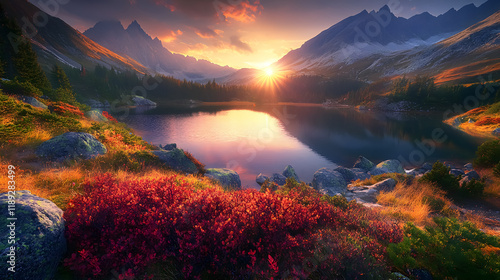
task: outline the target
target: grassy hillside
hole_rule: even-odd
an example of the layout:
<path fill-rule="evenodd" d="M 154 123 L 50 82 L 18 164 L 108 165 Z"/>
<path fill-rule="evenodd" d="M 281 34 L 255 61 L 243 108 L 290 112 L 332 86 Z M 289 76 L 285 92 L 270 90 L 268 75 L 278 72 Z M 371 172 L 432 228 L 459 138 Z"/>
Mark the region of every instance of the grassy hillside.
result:
<path fill-rule="evenodd" d="M 464 131 L 469 134 L 481 137 L 496 137 L 500 136 L 500 134 L 495 134 L 493 133 L 495 130 L 500 128 L 500 102 L 498 102 L 493 104 L 480 107 L 454 117 L 447 120 L 445 122 Z"/>

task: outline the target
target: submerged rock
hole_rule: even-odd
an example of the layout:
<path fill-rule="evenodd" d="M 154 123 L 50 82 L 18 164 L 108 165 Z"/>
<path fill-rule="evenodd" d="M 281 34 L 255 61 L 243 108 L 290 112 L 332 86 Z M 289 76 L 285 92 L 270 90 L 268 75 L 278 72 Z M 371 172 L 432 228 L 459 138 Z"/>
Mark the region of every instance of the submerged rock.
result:
<path fill-rule="evenodd" d="M 176 171 L 180 171 L 180 172 L 193 174 L 198 172 L 196 165 L 185 155 L 183 150 L 175 148 L 169 151 L 163 150 L 158 150 L 152 151 L 153 154 L 159 157 L 160 161 L 164 163 L 167 167 Z"/>
<path fill-rule="evenodd" d="M 286 177 L 287 178 L 292 178 L 294 179 L 298 182 L 300 182 L 299 178 L 294 169 L 291 165 L 287 165 L 282 173 L 282 175 Z"/>
<path fill-rule="evenodd" d="M 347 183 L 344 178 L 342 174 L 336 171 L 329 169 L 323 168 L 317 171 L 316 171 L 313 177 L 312 183 L 312 187 L 317 190 L 324 194 L 332 196 L 338 194 L 345 194 L 347 190 Z"/>
<path fill-rule="evenodd" d="M 205 176 L 212 179 L 216 181 L 223 187 L 226 189 L 241 189 L 241 182 L 240 177 L 237 172 L 234 171 L 229 169 L 213 168 L 211 168 L 206 170 Z"/>
<path fill-rule="evenodd" d="M 68 132 L 53 138 L 43 143 L 37 148 L 36 153 L 39 157 L 45 158 L 49 160 L 58 161 L 81 159 L 90 159 L 107 152 L 107 148 L 92 135 L 87 133 Z"/>
<path fill-rule="evenodd" d="M 6 219 L 10 216 L 8 211 L 9 197 L 7 193 L 0 194 L 0 205 L 2 217 L 0 224 L 0 234 L 7 242 L 7 237 L 11 235 L 12 230 L 15 234 L 16 242 L 12 244 L 5 242 L 0 242 L 0 257 L 1 267 L 6 269 L 1 274 L 5 277 L 12 272 L 7 271 L 8 262 L 10 259 L 10 247 L 13 246 L 17 248 L 15 252 L 15 268 L 14 279 L 35 280 L 46 280 L 53 279 L 57 271 L 58 266 L 66 251 L 66 240 L 64 235 L 65 229 L 65 222 L 63 218 L 63 211 L 50 201 L 33 195 L 28 191 L 16 191 L 15 198 L 15 208 L 14 217 L 18 219 L 12 222 Z"/>

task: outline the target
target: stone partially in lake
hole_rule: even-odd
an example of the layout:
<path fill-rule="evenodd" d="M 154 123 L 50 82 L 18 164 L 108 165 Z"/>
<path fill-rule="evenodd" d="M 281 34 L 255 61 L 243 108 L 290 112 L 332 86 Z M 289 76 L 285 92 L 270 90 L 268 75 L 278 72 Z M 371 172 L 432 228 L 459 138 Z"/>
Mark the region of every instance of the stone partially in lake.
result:
<path fill-rule="evenodd" d="M 93 121 L 98 122 L 108 122 L 109 120 L 105 117 L 104 117 L 100 111 L 96 110 L 91 110 L 84 113 L 85 117 L 86 117 Z"/>
<path fill-rule="evenodd" d="M 23 102 L 31 105 L 31 106 L 43 109 L 47 109 L 49 107 L 46 105 L 34 98 L 29 96 L 25 96 L 21 95 L 20 97 L 19 95 L 19 100 Z"/>
<path fill-rule="evenodd" d="M 400 161 L 396 160 L 392 159 L 394 160 L 387 160 L 380 163 L 373 169 L 375 170 L 370 171 L 370 174 L 374 175 L 378 175 L 386 173 L 395 173 L 404 174 L 406 173 Z M 378 173 L 380 174 L 372 174 L 374 173 Z M 383 173 L 379 173 L 381 172 L 383 172 Z"/>
<path fill-rule="evenodd" d="M 266 180 L 270 180 L 270 178 L 269 177 L 264 175 L 261 172 L 256 178 L 257 185 L 258 183 L 260 187 L 261 186 L 265 183 Z"/>
<path fill-rule="evenodd" d="M 462 170 L 458 169 L 451 169 L 449 173 L 450 174 L 456 177 L 460 176 L 465 174 L 466 173 Z"/>
<path fill-rule="evenodd" d="M 275 183 L 280 186 L 281 186 L 286 184 L 286 177 L 280 174 L 276 173 L 274 173 L 271 178 L 271 181 Z"/>
<path fill-rule="evenodd" d="M 82 159 L 90 159 L 107 152 L 106 147 L 92 135 L 87 133 L 68 132 L 53 138 L 43 143 L 37 148 L 36 153 L 38 156 L 52 161 L 58 161 Z"/>
<path fill-rule="evenodd" d="M 237 172 L 234 171 L 229 169 L 215 168 L 211 168 L 206 170 L 205 176 L 214 180 L 218 182 L 225 189 L 233 190 L 237 190 L 241 189 L 241 182 L 240 177 Z"/>
<path fill-rule="evenodd" d="M 300 182 L 299 178 L 294 169 L 291 165 L 287 165 L 282 173 L 282 175 L 286 177 L 287 178 L 292 178 L 294 179 L 298 182 Z"/>
<path fill-rule="evenodd" d="M 327 168 L 322 168 L 314 173 L 312 183 L 312 187 L 317 190 L 324 194 L 332 196 L 338 194 L 344 195 L 347 190 L 347 183 L 341 173 Z"/>
<path fill-rule="evenodd" d="M 185 155 L 184 151 L 180 149 L 175 148 L 169 151 L 163 150 L 156 150 L 151 152 L 158 157 L 162 163 L 163 163 L 169 168 L 173 170 L 185 173 L 193 174 L 198 172 L 196 165 Z"/>
<path fill-rule="evenodd" d="M 54 278 L 61 260 L 66 252 L 65 225 L 63 217 L 63 211 L 50 201 L 33 195 L 28 191 L 17 191 L 15 195 L 15 221 L 8 221 L 6 217 L 10 217 L 8 212 L 9 198 L 7 193 L 0 194 L 0 211 L 3 217 L 0 222 L 0 236 L 5 237 L 5 241 L 0 242 L 0 260 L 2 269 L 5 270 L 0 273 L 6 278 L 8 274 L 15 275 L 12 279 L 35 280 L 50 280 Z M 7 271 L 8 262 L 10 258 L 10 246 L 16 247 L 15 256 L 15 274 Z M 7 237 L 11 235 L 11 230 L 15 233 L 16 243 L 12 244 L 7 244 Z"/>
<path fill-rule="evenodd" d="M 157 106 L 157 103 L 154 102 L 150 100 L 140 96 L 132 96 L 131 99 L 133 103 L 134 106 L 143 106 L 152 107 Z"/>
<path fill-rule="evenodd" d="M 361 169 L 365 171 L 370 171 L 374 166 L 375 168 L 375 164 L 366 158 L 362 156 L 360 156 L 356 162 L 353 167 Z"/>

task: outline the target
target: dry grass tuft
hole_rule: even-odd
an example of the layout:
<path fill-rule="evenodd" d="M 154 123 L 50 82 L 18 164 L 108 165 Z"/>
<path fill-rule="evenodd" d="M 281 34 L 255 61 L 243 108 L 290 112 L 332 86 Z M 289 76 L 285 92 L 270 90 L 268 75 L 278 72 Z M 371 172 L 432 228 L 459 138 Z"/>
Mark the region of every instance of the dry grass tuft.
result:
<path fill-rule="evenodd" d="M 377 198 L 377 202 L 385 207 L 380 211 L 383 213 L 396 218 L 402 222 L 411 221 L 418 225 L 428 225 L 432 223 L 431 214 L 434 213 L 448 213 L 452 204 L 445 196 L 443 192 L 439 190 L 430 184 L 426 183 L 418 183 L 416 182 L 408 186 L 399 182 L 393 191 L 387 192 L 381 192 Z"/>

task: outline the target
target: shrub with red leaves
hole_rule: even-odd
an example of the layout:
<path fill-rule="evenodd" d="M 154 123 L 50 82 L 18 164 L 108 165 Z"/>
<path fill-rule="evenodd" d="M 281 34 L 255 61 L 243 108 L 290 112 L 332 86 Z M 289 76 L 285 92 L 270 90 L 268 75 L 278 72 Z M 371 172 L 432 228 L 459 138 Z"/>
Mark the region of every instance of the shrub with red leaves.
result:
<path fill-rule="evenodd" d="M 106 111 L 104 111 L 103 110 L 102 115 L 105 117 L 110 121 L 117 123 L 118 123 L 118 121 Z"/>
<path fill-rule="evenodd" d="M 500 118 L 492 117 L 482 117 L 477 121 L 476 120 L 475 125 L 478 126 L 489 125 L 496 124 L 500 124 Z"/>
<path fill-rule="evenodd" d="M 200 279 L 201 275 L 212 275 L 209 277 L 236 277 L 244 279 L 284 277 L 300 277 L 328 269 L 333 270 L 332 275 L 362 275 L 370 272 L 373 267 L 384 267 L 386 247 L 389 243 L 401 241 L 402 233 L 398 226 L 384 221 L 372 211 L 353 204 L 341 209 L 322 199 L 318 193 L 307 194 L 303 191 L 288 190 L 286 194 L 266 192 L 262 193 L 252 190 L 225 192 L 220 189 L 196 190 L 175 176 L 127 181 L 121 181 L 106 173 L 86 183 L 84 193 L 71 201 L 64 215 L 67 222 L 67 238 L 72 255 L 65 260 L 65 264 L 85 277 L 106 277 L 112 270 L 126 271 L 128 275 L 141 275 L 149 265 L 174 257 L 182 266 L 184 277 Z M 367 266 L 367 271 L 348 269 L 346 274 L 342 269 L 342 260 L 363 260 L 364 264 L 354 267 Z M 331 249 L 323 258 L 317 259 L 317 253 L 325 244 Z M 318 262 L 315 269 L 310 268 L 308 262 Z"/>
<path fill-rule="evenodd" d="M 72 115 L 81 116 L 83 117 L 84 115 L 78 107 L 62 102 L 57 102 L 51 104 L 52 111 L 60 115 L 66 115 L 64 116 Z"/>

